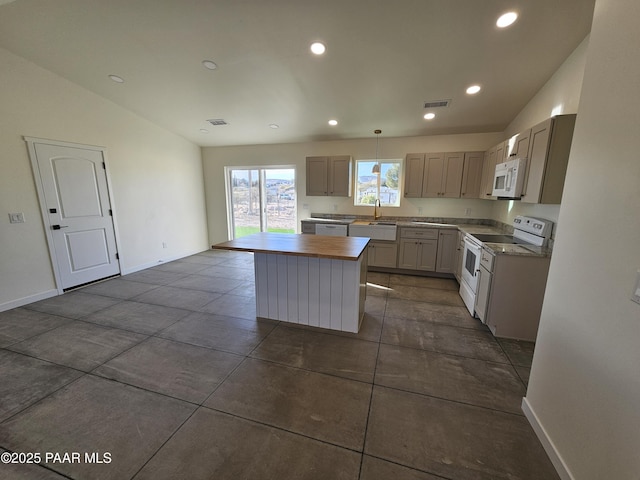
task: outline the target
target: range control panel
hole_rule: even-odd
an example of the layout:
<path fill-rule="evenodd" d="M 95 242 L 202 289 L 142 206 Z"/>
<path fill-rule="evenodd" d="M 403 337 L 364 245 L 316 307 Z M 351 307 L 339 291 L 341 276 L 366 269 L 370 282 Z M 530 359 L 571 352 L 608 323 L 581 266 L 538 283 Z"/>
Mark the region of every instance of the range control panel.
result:
<path fill-rule="evenodd" d="M 550 238 L 553 226 L 553 222 L 548 220 L 532 217 L 520 216 L 521 215 L 514 217 L 513 226 L 516 229 L 522 230 L 543 237 Z"/>

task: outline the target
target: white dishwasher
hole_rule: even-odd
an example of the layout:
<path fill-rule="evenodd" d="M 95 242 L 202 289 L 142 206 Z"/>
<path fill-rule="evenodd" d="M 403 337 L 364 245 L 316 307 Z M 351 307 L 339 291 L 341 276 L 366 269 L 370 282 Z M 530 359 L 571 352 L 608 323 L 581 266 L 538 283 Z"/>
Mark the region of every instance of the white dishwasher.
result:
<path fill-rule="evenodd" d="M 347 236 L 348 226 L 343 224 L 316 224 L 315 229 L 315 235 L 340 236 Z"/>

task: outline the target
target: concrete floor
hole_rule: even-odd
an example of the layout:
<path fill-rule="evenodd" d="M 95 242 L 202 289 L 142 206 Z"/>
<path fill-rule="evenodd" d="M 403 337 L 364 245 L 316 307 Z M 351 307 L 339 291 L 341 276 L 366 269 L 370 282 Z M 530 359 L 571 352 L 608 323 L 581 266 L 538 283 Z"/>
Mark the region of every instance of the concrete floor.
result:
<path fill-rule="evenodd" d="M 533 353 L 532 343 L 498 340 L 464 309 L 454 280 L 370 273 L 365 318 L 360 334 L 348 334 L 255 318 L 252 254 L 208 251 L 0 314 L 0 451 L 41 454 L 41 464 L 0 464 L 0 479 L 178 479 L 396 479 L 400 480 L 557 479 L 555 471 L 520 409 Z"/>

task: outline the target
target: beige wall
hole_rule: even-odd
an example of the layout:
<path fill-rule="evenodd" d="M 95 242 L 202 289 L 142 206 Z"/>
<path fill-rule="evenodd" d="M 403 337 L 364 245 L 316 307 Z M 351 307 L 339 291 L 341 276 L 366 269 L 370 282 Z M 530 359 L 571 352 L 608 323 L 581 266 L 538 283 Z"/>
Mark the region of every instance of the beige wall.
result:
<path fill-rule="evenodd" d="M 119 250 L 122 268 L 126 272 L 157 264 L 158 260 L 174 258 L 207 249 L 205 202 L 200 148 L 112 103 L 0 48 L 0 218 L 0 311 L 56 292 L 31 166 L 23 136 L 29 136 L 106 147 L 108 166 L 111 178 L 116 223 L 119 233 Z M 23 212 L 27 221 L 23 224 L 8 224 L 8 213 Z M 162 249 L 162 242 L 167 243 L 168 248 Z M 127 86 L 114 84 L 115 89 Z"/>
<path fill-rule="evenodd" d="M 296 167 L 298 202 L 298 228 L 300 219 L 309 217 L 311 213 L 337 213 L 360 215 L 373 215 L 373 207 L 357 207 L 353 205 L 354 199 L 343 197 L 306 197 L 306 156 L 323 155 L 350 155 L 355 159 L 368 159 L 375 158 L 376 139 L 372 131 L 372 137 L 367 139 L 237 147 L 213 147 L 203 148 L 209 231 L 211 243 L 227 240 L 227 221 L 224 177 L 222 173 L 225 166 L 276 165 L 292 165 Z M 471 134 L 465 135 L 395 138 L 379 137 L 379 158 L 404 158 L 407 153 L 449 151 L 483 151 L 499 141 L 503 134 Z M 400 207 L 386 207 L 382 209 L 382 216 L 415 216 L 464 217 L 468 208 L 470 217 L 489 218 L 493 207 L 491 202 L 481 200 L 445 199 L 403 199 Z"/>
<path fill-rule="evenodd" d="M 640 472 L 640 306 L 630 300 L 640 262 L 640 222 L 637 215 L 640 202 L 640 162 L 635 152 L 640 150 L 640 124 L 638 82 L 640 76 L 639 31 L 640 5 L 636 0 L 597 0 L 586 62 L 584 81 L 560 215 L 560 226 L 551 265 L 541 322 L 526 400 L 572 475 L 578 480 L 638 480 Z"/>

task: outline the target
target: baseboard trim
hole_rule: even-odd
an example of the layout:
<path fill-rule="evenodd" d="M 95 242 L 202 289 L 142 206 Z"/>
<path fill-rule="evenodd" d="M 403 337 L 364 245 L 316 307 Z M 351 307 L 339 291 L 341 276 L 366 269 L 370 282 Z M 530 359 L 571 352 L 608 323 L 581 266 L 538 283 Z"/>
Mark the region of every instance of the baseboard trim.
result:
<path fill-rule="evenodd" d="M 547 433 L 528 401 L 526 397 L 524 397 L 522 403 L 522 409 L 525 415 L 528 420 L 555 468 L 558 474 L 562 480 L 575 480 L 569 469 L 556 448 L 554 443 Z"/>
<path fill-rule="evenodd" d="M 0 304 L 0 312 L 16 308 L 59 295 L 58 289 L 52 289 L 47 291 L 25 297 Z"/>

